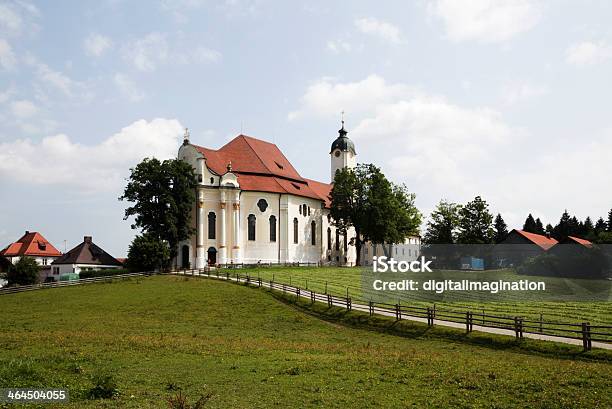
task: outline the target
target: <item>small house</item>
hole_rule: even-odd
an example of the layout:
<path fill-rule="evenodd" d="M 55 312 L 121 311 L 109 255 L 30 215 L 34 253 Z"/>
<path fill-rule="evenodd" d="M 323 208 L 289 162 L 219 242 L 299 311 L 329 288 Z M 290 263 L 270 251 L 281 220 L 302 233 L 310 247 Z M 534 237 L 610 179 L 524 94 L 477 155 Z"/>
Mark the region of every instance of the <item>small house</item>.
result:
<path fill-rule="evenodd" d="M 70 275 L 78 275 L 82 271 L 87 271 L 107 269 L 116 269 L 122 267 L 122 263 L 94 243 L 91 236 L 85 236 L 83 242 L 66 253 L 52 263 L 52 275 L 55 281 L 59 281 L 62 276 L 66 277 Z"/>

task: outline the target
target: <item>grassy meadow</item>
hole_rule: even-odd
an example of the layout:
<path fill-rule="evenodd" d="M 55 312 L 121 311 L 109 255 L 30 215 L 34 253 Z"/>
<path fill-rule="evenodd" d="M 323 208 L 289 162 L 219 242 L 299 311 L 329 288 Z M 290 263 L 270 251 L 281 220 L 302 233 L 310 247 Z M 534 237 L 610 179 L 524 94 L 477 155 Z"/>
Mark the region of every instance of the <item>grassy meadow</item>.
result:
<path fill-rule="evenodd" d="M 579 348 L 528 340 L 517 344 L 512 338 L 463 333 L 404 321 L 400 322 L 321 306 L 314 308 L 267 291 L 209 279 L 167 276 L 35 291 L 0 296 L 0 387 L 61 387 L 69 389 L 72 402 L 64 406 L 45 404 L 37 407 L 100 408 L 169 408 L 167 400 L 181 392 L 191 403 L 204 396 L 208 408 L 327 407 L 582 408 L 612 408 L 612 396 L 608 392 L 612 386 L 612 356 L 604 351 L 580 352 Z M 109 387 L 114 397 L 107 399 L 92 399 L 92 391 Z"/>
<path fill-rule="evenodd" d="M 407 278 L 421 281 L 431 278 L 438 280 L 463 278 L 475 281 L 492 281 L 497 280 L 514 281 L 527 279 L 531 281 L 544 281 L 546 285 L 546 293 L 526 292 L 519 293 L 501 292 L 496 294 L 482 293 L 446 293 L 442 296 L 423 292 L 388 292 L 383 295 L 369 287 L 370 280 L 364 280 L 364 273 L 372 275 L 371 271 L 361 268 L 326 267 L 318 268 L 294 267 L 259 267 L 240 270 L 225 270 L 234 275 L 237 271 L 267 280 L 273 279 L 278 282 L 290 283 L 319 292 L 327 291 L 339 295 L 345 295 L 348 291 L 351 297 L 367 301 L 372 298 L 377 301 L 394 303 L 398 301 L 406 305 L 429 306 L 435 303 L 437 307 L 458 310 L 470 309 L 479 313 L 483 308 L 488 313 L 492 313 L 538 319 L 541 313 L 544 320 L 559 322 L 576 323 L 588 321 L 592 324 L 612 324 L 612 281 L 591 279 L 574 279 L 519 275 L 511 270 L 479 271 L 436 271 L 426 276 L 422 273 L 403 273 L 394 275 L 392 279 Z"/>

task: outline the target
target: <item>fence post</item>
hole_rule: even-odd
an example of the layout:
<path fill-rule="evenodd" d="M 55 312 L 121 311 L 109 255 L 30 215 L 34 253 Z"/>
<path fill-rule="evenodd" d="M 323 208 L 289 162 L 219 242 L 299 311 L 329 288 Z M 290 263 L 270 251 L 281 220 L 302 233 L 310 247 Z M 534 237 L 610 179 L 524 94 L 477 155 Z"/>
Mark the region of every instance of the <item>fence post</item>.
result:
<path fill-rule="evenodd" d="M 400 308 L 399 304 L 396 304 L 395 306 L 396 320 L 400 320 L 401 319 L 400 316 Z"/>
<path fill-rule="evenodd" d="M 310 293 L 311 303 L 314 304 L 315 302 L 315 292 L 311 290 Z"/>
<path fill-rule="evenodd" d="M 522 318 L 518 317 L 516 317 L 514 318 L 515 330 L 516 338 L 518 339 L 523 338 L 522 325 Z"/>
<path fill-rule="evenodd" d="M 590 323 L 585 321 L 582 325 L 583 348 L 584 351 L 590 351 L 592 346 L 590 330 Z"/>
<path fill-rule="evenodd" d="M 469 332 L 471 331 L 470 327 L 471 315 L 470 317 L 471 313 L 472 312 L 468 311 L 466 313 L 466 332 L 470 333 Z"/>
<path fill-rule="evenodd" d="M 226 272 L 226 280 L 229 281 L 230 277 L 230 273 L 228 272 Z"/>
<path fill-rule="evenodd" d="M 540 313 L 540 320 L 539 325 L 540 323 L 539 332 L 542 333 L 543 333 L 543 315 L 544 314 Z"/>
<path fill-rule="evenodd" d="M 296 287 L 296 301 L 299 301 L 300 295 L 300 288 L 298 287 Z"/>
<path fill-rule="evenodd" d="M 328 306 L 331 307 L 333 306 L 332 298 L 331 295 L 327 294 Z"/>
<path fill-rule="evenodd" d="M 373 314 L 373 303 L 371 299 L 369 302 L 369 315 L 372 316 Z"/>
<path fill-rule="evenodd" d="M 326 280 L 325 285 L 325 294 L 328 294 L 328 284 Z"/>
<path fill-rule="evenodd" d="M 308 280 L 306 277 L 306 290 L 308 290 Z"/>
<path fill-rule="evenodd" d="M 427 307 L 427 320 L 428 326 L 433 326 L 433 317 L 434 315 L 431 307 Z"/>
<path fill-rule="evenodd" d="M 262 285 L 262 281 L 261 277 L 258 277 L 258 287 L 261 287 Z"/>

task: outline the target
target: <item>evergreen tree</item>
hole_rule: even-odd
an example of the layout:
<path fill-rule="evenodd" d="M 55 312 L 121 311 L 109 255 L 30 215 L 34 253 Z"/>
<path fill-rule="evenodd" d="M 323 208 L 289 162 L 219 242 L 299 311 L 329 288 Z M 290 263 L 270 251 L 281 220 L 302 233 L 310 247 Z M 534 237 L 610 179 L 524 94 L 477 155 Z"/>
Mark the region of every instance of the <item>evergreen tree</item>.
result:
<path fill-rule="evenodd" d="M 546 234 L 550 234 L 552 235 L 554 228 L 550 223 L 546 225 L 545 232 Z"/>
<path fill-rule="evenodd" d="M 458 229 L 460 205 L 443 200 L 441 200 L 434 211 L 431 213 L 423 240 L 427 244 L 452 244 L 456 242 L 456 234 Z"/>
<path fill-rule="evenodd" d="M 468 203 L 459 210 L 459 219 L 457 241 L 463 244 L 487 244 L 492 243 L 494 237 L 493 222 L 493 215 L 489 212 L 487 202 L 483 200 L 480 196 L 476 196 L 474 200 Z"/>
<path fill-rule="evenodd" d="M 591 218 L 587 216 L 587 217 L 582 225 L 582 232 L 583 236 L 581 237 L 590 237 L 594 236 L 595 231 L 595 227 L 594 226 Z"/>
<path fill-rule="evenodd" d="M 606 223 L 605 221 L 601 216 L 597 221 L 594 228 L 595 229 L 595 233 L 598 234 L 602 232 L 606 231 Z"/>
<path fill-rule="evenodd" d="M 506 237 L 508 233 L 507 225 L 500 214 L 498 213 L 499 214 L 495 217 L 494 224 L 495 234 L 494 239 L 495 243 L 499 243 L 503 241 Z"/>
<path fill-rule="evenodd" d="M 535 233 L 538 234 L 543 235 L 546 233 L 544 228 L 543 224 L 539 218 L 538 217 L 535 221 Z"/>
<path fill-rule="evenodd" d="M 608 214 L 607 227 L 607 232 L 612 232 L 612 209 L 611 209 Z"/>
<path fill-rule="evenodd" d="M 532 233 L 536 233 L 537 229 L 536 222 L 532 215 L 533 214 L 529 214 L 523 226 L 523 231 L 529 232 Z"/>
<path fill-rule="evenodd" d="M 572 217 L 569 222 L 569 224 L 568 235 L 575 236 L 579 236 L 581 235 L 580 224 L 576 216 L 572 216 Z"/>
<path fill-rule="evenodd" d="M 571 218 L 567 210 L 565 210 L 561 217 L 559 222 L 553 229 L 553 237 L 558 240 L 561 240 L 570 235 L 570 220 Z"/>

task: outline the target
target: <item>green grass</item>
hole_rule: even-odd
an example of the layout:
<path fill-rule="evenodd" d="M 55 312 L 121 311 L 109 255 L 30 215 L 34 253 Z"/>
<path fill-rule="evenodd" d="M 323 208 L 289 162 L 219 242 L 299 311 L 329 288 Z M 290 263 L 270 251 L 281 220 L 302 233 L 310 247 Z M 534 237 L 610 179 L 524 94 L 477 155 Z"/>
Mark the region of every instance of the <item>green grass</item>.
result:
<path fill-rule="evenodd" d="M 348 268 L 260 267 L 241 270 L 226 270 L 232 274 L 238 272 L 267 280 L 289 283 L 323 293 L 327 287 L 328 292 L 344 296 L 348 289 L 350 297 L 358 299 L 396 303 L 399 299 L 403 305 L 430 306 L 435 303 L 437 307 L 455 310 L 465 310 L 470 309 L 477 314 L 483 309 L 489 314 L 499 314 L 537 319 L 542 315 L 544 320 L 569 323 L 579 323 L 587 321 L 594 325 L 612 325 L 612 282 L 607 280 L 572 279 L 548 277 L 540 277 L 519 275 L 510 270 L 475 272 L 435 272 L 426 279 L 462 278 L 479 281 L 498 280 L 514 281 L 524 279 L 532 281 L 545 281 L 547 290 L 545 294 L 532 292 L 491 294 L 487 293 L 447 293 L 442 296 L 423 292 L 398 292 L 382 294 L 368 287 L 368 281 L 363 278 L 364 269 L 356 268 Z M 401 277 L 422 281 L 425 275 L 417 273 L 405 273 Z"/>
<path fill-rule="evenodd" d="M 612 356 L 597 350 L 583 355 L 578 348 L 534 341 L 515 342 L 510 338 L 457 332 L 383 318 L 374 318 L 317 305 L 297 304 L 268 291 L 207 279 L 164 276 L 135 280 L 36 291 L 0 296 L 0 387 L 66 387 L 71 393 L 69 408 L 167 408 L 166 399 L 181 391 L 193 402 L 201 396 L 212 395 L 206 407 L 223 408 L 320 407 L 584 408 L 611 407 Z M 119 393 L 114 399 L 87 400 L 96 380 L 107 374 L 112 374 Z"/>

